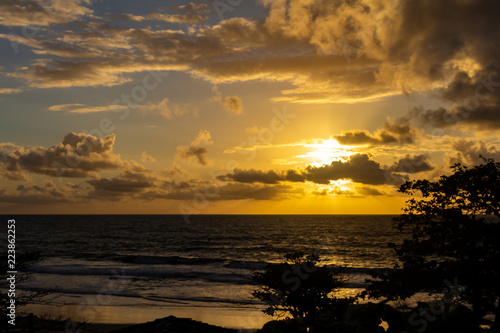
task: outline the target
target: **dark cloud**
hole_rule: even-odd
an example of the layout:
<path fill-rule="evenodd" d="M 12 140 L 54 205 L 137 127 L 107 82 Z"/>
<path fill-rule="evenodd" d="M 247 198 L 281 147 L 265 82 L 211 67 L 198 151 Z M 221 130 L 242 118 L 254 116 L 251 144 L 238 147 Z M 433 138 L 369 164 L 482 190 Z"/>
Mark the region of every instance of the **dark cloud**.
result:
<path fill-rule="evenodd" d="M 328 184 L 332 181 L 343 179 L 349 179 L 354 182 L 373 185 L 390 184 L 398 185 L 405 181 L 406 177 L 398 174 L 374 161 L 366 154 L 351 155 L 349 160 L 345 162 L 341 161 L 334 161 L 329 165 L 317 166 L 308 166 L 304 169 L 300 170 L 295 170 L 291 169 L 282 173 L 278 173 L 272 170 L 266 172 L 252 169 L 248 170 L 235 169 L 234 173 L 218 177 L 221 180 L 230 180 L 245 183 L 254 183 L 275 184 L 282 181 L 299 182 L 303 182 L 308 181 L 319 184 Z"/>
<path fill-rule="evenodd" d="M 241 170 L 243 169 L 235 169 L 233 174 L 228 174 L 224 176 L 219 176 L 218 179 L 223 180 L 231 180 L 242 183 L 252 183 L 259 182 L 265 184 L 277 184 L 278 182 L 286 180 L 285 176 L 278 174 L 272 170 L 266 172 L 259 170 L 249 169 L 251 170 Z"/>
<path fill-rule="evenodd" d="M 177 154 L 176 156 L 181 159 L 188 159 L 191 157 L 196 157 L 197 160 L 199 164 L 203 165 L 207 165 L 208 163 L 208 159 L 206 156 L 207 150 L 208 152 L 207 148 L 203 147 L 192 146 L 186 147 L 188 146 L 177 147 Z"/>
<path fill-rule="evenodd" d="M 418 135 L 417 130 L 405 121 L 401 119 L 399 122 L 395 122 L 389 121 L 385 123 L 383 127 L 374 134 L 372 134 L 367 131 L 355 130 L 342 132 L 342 134 L 333 136 L 333 138 L 343 145 L 375 145 L 398 144 L 405 144 L 412 143 L 417 139 Z"/>
<path fill-rule="evenodd" d="M 450 158 L 450 164 L 460 163 L 464 165 L 476 165 L 484 162 L 483 158 L 492 158 L 496 160 L 496 161 L 500 161 L 500 152 L 493 146 L 489 146 L 483 141 L 477 141 L 477 142 L 461 139 L 456 141 L 452 144 L 452 148 L 458 153 Z"/>
<path fill-rule="evenodd" d="M 115 170 L 121 167 L 122 161 L 118 155 L 113 153 L 112 151 L 116 136 L 112 134 L 100 139 L 91 135 L 70 132 L 64 138 L 61 144 L 47 148 L 41 147 L 23 147 L 10 144 L 0 144 L 0 169 L 5 178 L 16 180 L 22 180 L 27 178 L 26 173 L 42 174 L 54 177 L 97 177 L 96 171 L 109 170 Z"/>
<path fill-rule="evenodd" d="M 428 158 L 424 153 L 419 155 L 407 155 L 403 158 L 399 159 L 391 168 L 392 171 L 400 173 L 408 173 L 410 174 L 433 170 L 435 168 L 431 164 Z"/>
<path fill-rule="evenodd" d="M 397 141 L 395 139 L 388 142 L 383 142 L 381 138 L 378 138 L 371 134 L 367 131 L 361 130 L 352 130 L 350 131 L 343 131 L 342 134 L 333 136 L 333 138 L 341 144 L 346 145 L 360 145 L 371 144 L 369 145 L 384 143 L 393 143 Z"/>
<path fill-rule="evenodd" d="M 107 191 L 124 193 L 139 192 L 143 190 L 152 186 L 152 184 L 147 182 L 133 181 L 122 179 L 115 179 L 117 178 L 111 179 L 104 178 L 97 180 L 89 180 L 88 183 L 92 185 L 96 190 L 103 190 Z"/>
<path fill-rule="evenodd" d="M 356 192 L 362 195 L 367 196 L 382 196 L 387 195 L 375 188 L 367 186 L 359 186 L 357 187 L 356 188 Z"/>
<path fill-rule="evenodd" d="M 44 181 L 42 186 L 32 184 L 28 185 L 19 185 L 14 193 L 6 193 L 6 190 L 0 190 L 0 203 L 4 203 L 26 205 L 41 205 L 63 203 L 76 202 L 77 200 L 81 200 L 82 194 L 82 188 L 79 186 L 74 184 L 68 183 L 59 188 L 52 182 L 48 180 Z"/>
<path fill-rule="evenodd" d="M 223 103 L 225 110 L 231 113 L 239 115 L 243 112 L 243 107 L 241 99 L 237 96 L 229 96 L 224 99 Z"/>
<path fill-rule="evenodd" d="M 296 170 L 290 169 L 286 171 L 285 176 L 284 176 L 287 181 L 296 182 L 303 182 L 306 180 L 306 176 L 302 174 L 298 171 Z"/>
<path fill-rule="evenodd" d="M 463 52 L 486 68 L 498 59 L 500 47 L 495 41 L 500 33 L 500 23 L 495 14 L 500 11 L 500 3 L 496 1 L 470 0 L 464 1 L 445 0 L 441 1 L 424 0 L 420 1 L 404 1 L 398 19 L 393 27 L 391 44 L 389 48 L 389 57 L 406 61 L 412 64 L 416 73 L 420 72 L 422 76 L 426 76 L 433 80 L 441 78 L 444 74 L 445 64 L 451 60 L 463 58 Z"/>
<path fill-rule="evenodd" d="M 291 186 L 283 185 L 258 185 L 238 184 L 230 183 L 225 185 L 220 188 L 219 195 L 219 200 L 240 200 L 244 199 L 263 200 L 271 200 L 275 199 L 284 198 L 289 192 L 296 193 Z"/>
<path fill-rule="evenodd" d="M 471 127 L 477 130 L 488 130 L 500 128 L 500 70 L 493 67 L 489 69 L 480 71 L 472 76 L 464 72 L 459 72 L 448 86 L 441 90 L 441 97 L 446 101 L 456 104 L 449 108 L 440 107 L 435 109 L 416 108 L 410 114 L 410 118 L 424 125 L 428 125 L 439 128 L 446 128 L 454 126 Z"/>
<path fill-rule="evenodd" d="M 354 182 L 373 185 L 390 184 L 401 184 L 405 179 L 403 176 L 396 174 L 381 166 L 378 162 L 371 160 L 369 156 L 365 154 L 358 154 L 356 155 L 352 155 L 349 160 L 345 162 L 339 161 L 333 161 L 330 165 L 318 166 L 320 167 L 310 166 L 306 167 L 303 173 L 308 181 L 320 184 L 329 184 L 331 180 L 348 179 L 352 180 Z"/>
<path fill-rule="evenodd" d="M 159 199 L 170 200 L 205 200 L 210 201 L 233 200 L 268 200 L 283 199 L 292 196 L 301 196 L 304 194 L 302 190 L 296 189 L 288 185 L 251 184 L 233 183 L 224 184 L 219 186 L 215 184 L 207 183 L 203 184 L 197 183 L 182 187 L 172 188 L 166 190 L 153 189 L 142 193 L 135 197 L 145 200 L 155 200 Z M 214 191 L 209 195 L 199 197 L 205 188 L 209 188 Z"/>
<path fill-rule="evenodd" d="M 111 197 L 124 197 L 129 194 L 138 193 L 157 186 L 163 180 L 162 176 L 156 174 L 134 161 L 124 161 L 119 176 L 110 179 L 106 178 L 95 179 L 86 181 L 94 188 L 94 191 L 88 194 L 88 198 Z"/>
<path fill-rule="evenodd" d="M 61 198 L 56 198 L 48 196 L 44 193 L 34 194 L 6 194 L 0 191 L 0 202 L 9 204 L 32 205 L 41 205 L 63 203 L 67 203 L 68 200 Z"/>
<path fill-rule="evenodd" d="M 124 63 L 119 64 L 110 60 L 106 61 L 88 61 L 84 62 L 53 60 L 47 60 L 45 61 L 36 63 L 32 65 L 31 69 L 10 74 L 12 77 L 23 78 L 27 80 L 31 85 L 42 88 L 81 86 L 111 86 L 125 83 L 131 80 L 122 76 L 123 68 Z M 51 54 L 57 53 L 51 50 Z M 133 68 L 134 64 L 129 64 Z"/>
<path fill-rule="evenodd" d="M 207 151 L 207 148 L 200 145 L 212 144 L 211 136 L 209 132 L 205 130 L 201 130 L 198 135 L 192 143 L 188 146 L 178 146 L 177 151 L 176 158 L 182 160 L 189 160 L 194 157 L 197 162 L 201 165 L 208 165 L 209 161 L 206 155 Z"/>

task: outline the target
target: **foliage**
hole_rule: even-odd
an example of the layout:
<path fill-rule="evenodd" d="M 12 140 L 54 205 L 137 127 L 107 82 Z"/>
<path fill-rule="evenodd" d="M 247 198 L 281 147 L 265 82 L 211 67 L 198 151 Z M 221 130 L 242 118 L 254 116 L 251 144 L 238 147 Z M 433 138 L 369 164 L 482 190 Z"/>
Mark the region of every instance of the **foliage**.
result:
<path fill-rule="evenodd" d="M 400 244 L 389 244 L 395 251 L 401 263 L 389 274 L 373 273 L 375 279 L 367 289 L 369 295 L 376 298 L 384 297 L 390 300 L 405 299 L 422 290 L 437 293 L 442 292 L 445 284 L 452 285 L 451 290 L 459 301 L 465 302 L 471 305 L 476 318 L 481 318 L 489 311 L 496 313 L 496 322 L 500 321 L 499 305 L 500 289 L 500 241 L 500 163 L 485 159 L 483 164 L 470 168 L 457 164 L 452 167 L 453 173 L 449 176 L 442 176 L 438 181 L 420 180 L 407 182 L 400 187 L 399 192 L 413 196 L 420 193 L 421 197 L 407 200 L 403 215 L 396 218 L 397 228 L 411 235 Z"/>
<path fill-rule="evenodd" d="M 382 304 L 355 304 L 349 305 L 337 320 L 327 323 L 323 323 L 314 330 L 315 333 L 337 332 L 354 333 L 367 333 L 386 332 L 380 325 L 384 319 L 387 322 L 389 317 L 391 321 L 395 315 L 400 320 L 400 313 L 395 310 L 390 306 Z"/>
<path fill-rule="evenodd" d="M 31 281 L 32 277 L 27 268 L 41 262 L 43 258 L 40 252 L 34 251 L 28 252 L 20 252 L 16 253 L 16 269 L 18 273 L 16 275 L 16 287 L 21 283 Z M 25 305 L 39 302 L 48 293 L 44 292 L 33 292 L 25 291 L 21 292 L 18 288 L 16 292 L 15 302 L 17 311 Z M 9 281 L 5 278 L 7 278 L 6 272 L 9 270 L 7 266 L 7 260 L 5 260 L 0 262 L 0 277 L 2 281 L 0 287 L 8 289 Z M 9 300 L 6 292 L 0 294 L 1 307 L 0 314 L 6 319 L 7 307 Z"/>
<path fill-rule="evenodd" d="M 332 295 L 346 282 L 339 270 L 334 270 L 324 265 L 320 265 L 318 253 L 305 257 L 303 253 L 298 252 L 291 254 L 287 254 L 285 262 L 268 264 L 264 271 L 256 271 L 252 273 L 251 279 L 261 286 L 251 294 L 268 305 L 263 312 L 269 315 L 285 316 L 289 314 L 296 319 L 305 319 L 309 321 L 320 314 L 329 313 L 334 313 L 353 301 L 352 299 L 338 299 Z"/>
<path fill-rule="evenodd" d="M 290 319 L 267 322 L 258 333 L 300 333 L 304 332 L 315 333 L 403 333 L 480 333 L 481 331 L 470 309 L 462 305 L 451 304 L 437 311 L 431 303 L 420 302 L 416 310 L 402 311 L 382 303 L 353 304 L 349 305 L 339 314 L 338 318 L 333 320 L 317 321 L 311 324 L 308 331 L 302 319 Z"/>

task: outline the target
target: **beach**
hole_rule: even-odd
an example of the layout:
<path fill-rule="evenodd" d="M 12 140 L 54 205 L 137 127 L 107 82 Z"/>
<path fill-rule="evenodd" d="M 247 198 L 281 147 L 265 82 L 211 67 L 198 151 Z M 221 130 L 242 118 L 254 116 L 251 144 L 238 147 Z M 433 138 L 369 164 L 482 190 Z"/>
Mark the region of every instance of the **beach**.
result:
<path fill-rule="evenodd" d="M 115 329 L 153 321 L 162 318 L 172 316 L 179 318 L 186 318 L 216 326 L 234 329 L 244 332 L 251 332 L 260 328 L 272 318 L 263 314 L 258 308 L 235 308 L 213 307 L 166 307 L 156 308 L 113 306 L 95 306 L 67 305 L 63 306 L 43 305 L 30 305 L 25 310 L 50 317 L 54 317 L 61 316 L 65 318 L 72 318 L 75 324 L 86 321 L 83 327 L 109 329 Z"/>

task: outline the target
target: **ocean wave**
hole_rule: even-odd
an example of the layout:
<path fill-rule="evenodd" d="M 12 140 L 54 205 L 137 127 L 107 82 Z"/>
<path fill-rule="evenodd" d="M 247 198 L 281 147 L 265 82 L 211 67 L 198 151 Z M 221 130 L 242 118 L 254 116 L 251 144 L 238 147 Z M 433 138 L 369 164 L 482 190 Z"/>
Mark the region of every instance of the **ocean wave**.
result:
<path fill-rule="evenodd" d="M 203 260 L 199 258 L 178 258 L 174 260 L 170 257 L 155 257 L 135 256 L 143 260 L 140 264 L 136 263 L 135 259 L 121 264 L 95 265 L 91 262 L 85 263 L 73 263 L 69 261 L 55 262 L 33 266 L 28 271 L 38 274 L 66 276 L 101 276 L 110 279 L 149 279 L 156 280 L 160 279 L 181 281 L 186 280 L 194 280 L 207 282 L 226 283 L 242 285 L 247 284 L 254 284 L 249 277 L 251 271 L 264 269 L 267 263 L 256 261 L 252 262 L 217 260 Z M 388 272 L 390 269 L 376 268 L 358 268 L 342 267 L 339 272 L 351 276 L 350 281 L 364 281 L 373 272 Z M 329 265 L 331 269 L 338 270 L 339 266 Z M 206 264 L 201 264 L 202 260 Z"/>
<path fill-rule="evenodd" d="M 114 258 L 115 261 L 126 263 L 130 263 L 144 265 L 181 265 L 194 266 L 198 265 L 202 266 L 209 265 L 219 265 L 222 267 L 240 269 L 250 269 L 255 270 L 264 269 L 268 262 L 264 261 L 255 261 L 233 260 L 217 258 L 195 257 L 167 256 L 156 256 L 142 255 L 132 256 L 119 256 Z"/>
<path fill-rule="evenodd" d="M 231 270 L 207 269 L 202 270 L 198 269 L 159 269 L 155 267 L 146 268 L 134 266 L 114 267 L 101 267 L 66 265 L 41 265 L 30 268 L 30 272 L 41 274 L 48 274 L 66 276 L 104 276 L 113 279 L 137 279 L 141 278 L 160 279 L 187 280 L 199 280 L 209 282 L 216 282 L 238 284 L 248 284 L 252 282 L 246 277 L 245 272 L 240 272 Z"/>
<path fill-rule="evenodd" d="M 129 256 L 119 257 L 115 259 L 125 263 L 131 263 L 153 265 L 203 265 L 223 263 L 227 261 L 225 259 L 207 258 L 194 258 L 190 257 L 170 256 L 158 256 L 139 255 L 135 256 Z"/>

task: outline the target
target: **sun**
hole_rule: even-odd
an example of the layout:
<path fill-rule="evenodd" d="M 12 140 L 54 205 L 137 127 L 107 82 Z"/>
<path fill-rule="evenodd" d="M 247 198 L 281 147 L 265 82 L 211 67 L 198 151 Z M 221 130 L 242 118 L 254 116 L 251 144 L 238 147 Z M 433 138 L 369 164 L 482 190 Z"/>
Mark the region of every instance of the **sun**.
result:
<path fill-rule="evenodd" d="M 337 141 L 333 139 L 328 139 L 326 140 L 319 140 L 316 142 L 308 144 L 304 144 L 305 147 L 310 147 L 315 149 L 305 154 L 296 157 L 305 158 L 311 161 L 309 165 L 315 166 L 319 166 L 331 164 L 334 161 L 345 161 L 352 155 L 356 153 L 350 150 L 354 147 L 342 145 Z"/>

